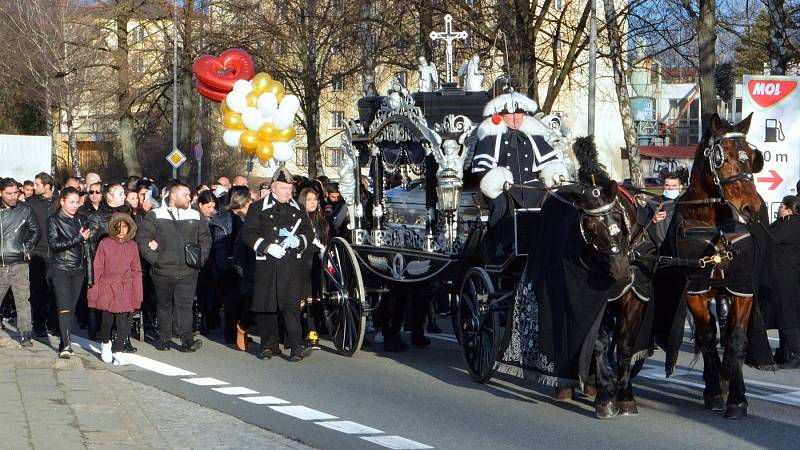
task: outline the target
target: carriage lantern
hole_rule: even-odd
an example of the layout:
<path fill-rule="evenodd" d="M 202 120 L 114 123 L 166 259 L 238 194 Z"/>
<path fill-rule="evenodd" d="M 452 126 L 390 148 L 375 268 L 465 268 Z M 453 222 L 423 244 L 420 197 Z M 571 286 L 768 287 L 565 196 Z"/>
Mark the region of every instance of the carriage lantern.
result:
<path fill-rule="evenodd" d="M 438 185 L 436 189 L 440 209 L 449 214 L 453 213 L 458 209 L 462 187 L 462 181 L 457 175 L 456 171 L 451 169 L 447 169 L 438 176 Z"/>

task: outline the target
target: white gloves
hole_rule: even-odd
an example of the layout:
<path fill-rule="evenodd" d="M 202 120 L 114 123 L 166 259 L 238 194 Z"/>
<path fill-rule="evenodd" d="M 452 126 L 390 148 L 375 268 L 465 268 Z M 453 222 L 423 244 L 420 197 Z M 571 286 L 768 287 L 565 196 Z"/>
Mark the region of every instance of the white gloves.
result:
<path fill-rule="evenodd" d="M 277 259 L 281 259 L 286 253 L 286 250 L 281 246 L 273 243 L 269 245 L 267 249 L 267 253 Z"/>

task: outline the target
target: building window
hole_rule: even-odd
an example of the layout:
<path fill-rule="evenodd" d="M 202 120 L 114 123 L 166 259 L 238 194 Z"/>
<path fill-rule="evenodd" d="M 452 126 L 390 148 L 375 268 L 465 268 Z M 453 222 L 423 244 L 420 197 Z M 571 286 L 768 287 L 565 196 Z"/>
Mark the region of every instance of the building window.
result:
<path fill-rule="evenodd" d="M 407 75 L 405 71 L 399 71 L 401 72 L 396 72 L 394 75 L 395 79 L 397 79 L 403 88 L 407 88 Z"/>
<path fill-rule="evenodd" d="M 308 153 L 307 148 L 303 147 L 297 147 L 295 152 L 296 156 L 296 165 L 299 167 L 308 167 Z"/>
<path fill-rule="evenodd" d="M 345 83 L 343 77 L 339 77 L 334 80 L 332 84 L 331 89 L 333 92 L 340 92 L 344 91 L 345 87 Z"/>
<path fill-rule="evenodd" d="M 133 73 L 140 74 L 144 72 L 144 60 L 142 55 L 138 53 L 133 53 L 131 56 L 130 65 L 130 69 Z"/>
<path fill-rule="evenodd" d="M 344 128 L 344 111 L 332 111 L 330 112 L 328 128 L 331 129 L 340 129 Z"/>
<path fill-rule="evenodd" d="M 144 31 L 143 26 L 139 25 L 131 30 L 130 35 L 130 42 L 133 44 L 143 43 L 144 39 Z"/>
<path fill-rule="evenodd" d="M 343 163 L 344 156 L 342 148 L 338 147 L 327 147 L 325 150 L 325 162 L 327 166 L 332 167 L 340 167 Z"/>

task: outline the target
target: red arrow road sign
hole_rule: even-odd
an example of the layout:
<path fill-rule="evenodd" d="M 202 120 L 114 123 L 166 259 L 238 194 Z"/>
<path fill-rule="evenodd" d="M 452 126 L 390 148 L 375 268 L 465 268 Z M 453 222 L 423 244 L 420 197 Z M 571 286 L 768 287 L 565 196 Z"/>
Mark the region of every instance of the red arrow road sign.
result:
<path fill-rule="evenodd" d="M 770 172 L 771 177 L 758 177 L 757 180 L 759 182 L 773 183 L 768 187 L 768 190 L 775 190 L 784 180 L 775 170 L 769 169 L 769 174 Z"/>

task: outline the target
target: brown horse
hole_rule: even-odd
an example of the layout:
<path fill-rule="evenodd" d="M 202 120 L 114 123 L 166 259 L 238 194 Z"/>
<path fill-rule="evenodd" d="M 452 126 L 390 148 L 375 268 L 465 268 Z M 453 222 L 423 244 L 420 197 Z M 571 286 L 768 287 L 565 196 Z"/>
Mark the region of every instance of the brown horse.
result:
<path fill-rule="evenodd" d="M 704 405 L 706 409 L 725 412 L 725 418 L 742 418 L 747 416 L 747 405 L 742 368 L 748 349 L 747 331 L 753 305 L 753 263 L 758 247 L 750 227 L 758 222 L 762 203 L 753 180 L 753 174 L 759 172 L 763 166 L 763 156 L 745 140 L 752 115 L 735 125 L 726 124 L 714 113 L 704 138 L 697 147 L 688 190 L 676 203 L 676 238 L 678 255 L 696 259 L 701 267 L 688 270 L 687 306 L 694 319 L 696 349 L 702 353 L 704 365 Z M 721 334 L 725 357 L 720 361 L 716 345 L 716 319 L 710 310 L 710 301 L 715 298 L 719 307 L 723 297 L 730 298 L 730 310 L 725 328 Z M 722 391 L 727 384 L 727 392 Z"/>

